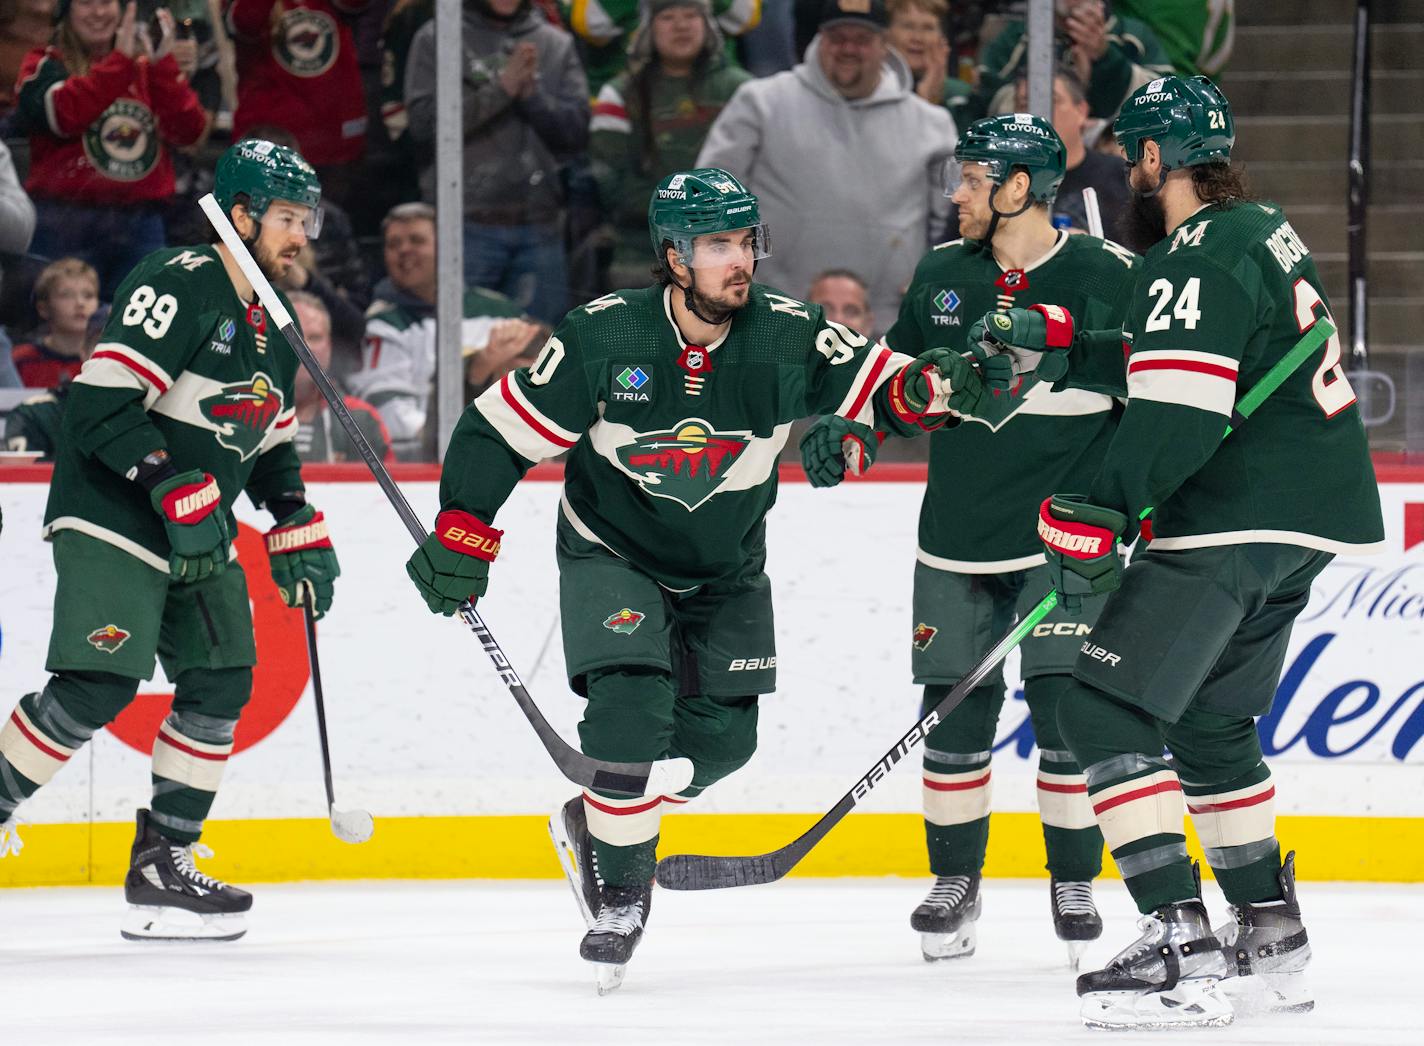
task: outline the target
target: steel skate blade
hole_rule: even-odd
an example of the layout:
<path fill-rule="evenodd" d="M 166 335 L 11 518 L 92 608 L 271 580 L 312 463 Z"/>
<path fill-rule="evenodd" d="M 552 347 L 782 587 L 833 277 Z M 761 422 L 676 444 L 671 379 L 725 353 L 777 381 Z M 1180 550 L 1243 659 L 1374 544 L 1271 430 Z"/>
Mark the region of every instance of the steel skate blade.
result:
<path fill-rule="evenodd" d="M 1155 992 L 1128 991 L 1094 992 L 1083 996 L 1079 1015 L 1086 1027 L 1103 1030 L 1160 1029 L 1195 1027 L 1219 1027 L 1232 1024 L 1235 1014 L 1231 1005 L 1217 990 L 1214 981 L 1187 981 L 1169 991 Z"/>
<path fill-rule="evenodd" d="M 600 997 L 605 996 L 616 990 L 622 985 L 626 970 L 626 964 L 595 963 L 597 983 L 597 992 Z"/>
<path fill-rule="evenodd" d="M 577 865 L 577 855 L 573 843 L 563 825 L 562 811 L 558 810 L 548 820 L 548 829 L 562 869 L 569 884 L 587 928 L 591 929 L 596 919 L 589 907 L 582 888 L 582 878 Z"/>
<path fill-rule="evenodd" d="M 926 962 L 937 962 L 970 957 L 974 954 L 977 942 L 974 923 L 969 922 L 962 925 L 959 931 L 949 934 L 921 932 L 922 955 Z"/>
<path fill-rule="evenodd" d="M 1069 969 L 1075 973 L 1079 972 L 1081 959 L 1090 942 L 1086 941 L 1064 941 L 1067 951 Z"/>
<path fill-rule="evenodd" d="M 122 920 L 120 932 L 123 939 L 135 941 L 231 941 L 242 937 L 248 931 L 243 913 L 205 915 L 174 907 L 131 905 Z"/>

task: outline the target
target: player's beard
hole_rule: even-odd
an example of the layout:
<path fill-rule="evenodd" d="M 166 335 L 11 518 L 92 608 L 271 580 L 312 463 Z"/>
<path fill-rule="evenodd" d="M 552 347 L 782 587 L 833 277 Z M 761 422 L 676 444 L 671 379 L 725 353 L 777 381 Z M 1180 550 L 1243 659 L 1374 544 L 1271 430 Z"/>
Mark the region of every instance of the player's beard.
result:
<path fill-rule="evenodd" d="M 264 245 L 259 238 L 253 245 L 252 253 L 262 273 L 271 281 L 278 281 L 286 277 L 294 258 L 285 258 L 278 252 L 272 250 Z"/>
<path fill-rule="evenodd" d="M 1129 206 L 1125 220 L 1125 228 L 1130 246 L 1136 251 L 1145 251 L 1167 236 L 1165 209 L 1159 194 L 1144 196 L 1134 192 L 1130 196 Z"/>
<path fill-rule="evenodd" d="M 690 299 L 690 311 L 705 322 L 715 325 L 719 325 L 726 322 L 749 301 L 749 282 L 737 288 L 724 288 L 723 292 L 715 295 L 706 294 L 694 284 L 687 292 Z M 743 297 L 738 294 L 744 287 L 747 291 Z"/>

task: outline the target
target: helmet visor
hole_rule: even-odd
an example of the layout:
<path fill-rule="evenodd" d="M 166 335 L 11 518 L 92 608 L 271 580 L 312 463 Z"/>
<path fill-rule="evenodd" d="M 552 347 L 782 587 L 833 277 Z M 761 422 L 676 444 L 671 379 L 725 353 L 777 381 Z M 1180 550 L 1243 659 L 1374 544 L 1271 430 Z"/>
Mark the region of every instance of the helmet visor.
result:
<path fill-rule="evenodd" d="M 283 200 L 277 200 L 268 206 L 261 219 L 261 223 L 264 227 L 273 228 L 284 234 L 291 232 L 297 225 L 301 226 L 308 240 L 316 240 L 319 236 L 324 222 L 324 210 L 320 207 L 311 207 Z"/>
<path fill-rule="evenodd" d="M 764 222 L 757 225 L 735 230 L 714 232 L 693 237 L 689 243 L 685 237 L 676 241 L 680 260 L 691 269 L 702 269 L 724 267 L 740 261 L 749 267 L 756 261 L 771 256 L 771 242 L 769 228 Z"/>
<path fill-rule="evenodd" d="M 999 181 L 1002 174 L 1002 164 L 977 160 L 961 160 L 951 157 L 943 162 L 941 170 L 941 182 L 945 196 L 952 196 L 967 180 L 970 191 L 976 191 L 982 183 Z"/>

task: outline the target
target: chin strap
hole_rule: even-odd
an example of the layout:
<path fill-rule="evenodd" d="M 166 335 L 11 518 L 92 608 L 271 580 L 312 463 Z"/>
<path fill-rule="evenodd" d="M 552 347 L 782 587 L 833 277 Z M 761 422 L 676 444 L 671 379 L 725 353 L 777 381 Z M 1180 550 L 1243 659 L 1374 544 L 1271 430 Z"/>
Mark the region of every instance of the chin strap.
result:
<path fill-rule="evenodd" d="M 1150 198 L 1157 195 L 1165 183 L 1168 172 L 1165 168 L 1159 168 L 1159 174 L 1157 184 L 1151 191 L 1143 192 L 1138 190 L 1132 185 L 1131 177 L 1136 165 L 1128 165 L 1125 170 L 1125 177 L 1130 193 L 1141 198 Z"/>
<path fill-rule="evenodd" d="M 709 317 L 700 311 L 696 305 L 694 296 L 695 282 L 695 270 L 689 267 L 689 284 L 682 288 L 684 296 L 684 305 L 692 315 L 703 322 L 713 326 L 719 326 L 729 320 L 734 310 L 729 310 L 718 318 Z"/>
<path fill-rule="evenodd" d="M 1001 212 L 995 207 L 995 198 L 1000 187 L 999 183 L 993 183 L 988 201 L 992 216 L 988 227 L 984 236 L 978 241 L 982 249 L 990 249 L 992 239 L 1001 219 L 1016 217 L 1026 212 L 1035 202 L 1031 194 L 1027 196 L 1024 205 L 1017 210 L 1009 213 Z"/>

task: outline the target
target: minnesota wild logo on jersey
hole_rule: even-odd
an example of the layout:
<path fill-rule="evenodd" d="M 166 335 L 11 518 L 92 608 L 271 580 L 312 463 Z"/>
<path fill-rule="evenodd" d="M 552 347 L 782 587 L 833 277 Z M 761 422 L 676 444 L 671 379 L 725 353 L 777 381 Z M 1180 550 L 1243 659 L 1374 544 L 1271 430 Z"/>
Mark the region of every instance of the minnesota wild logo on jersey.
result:
<path fill-rule="evenodd" d="M 219 392 L 200 400 L 198 406 L 202 415 L 216 426 L 216 439 L 221 446 L 237 452 L 244 461 L 255 453 L 265 437 L 270 425 L 283 408 L 282 394 L 266 374 L 259 372 L 251 380 L 224 385 Z"/>
<path fill-rule="evenodd" d="M 131 636 L 129 632 L 111 623 L 93 631 L 86 637 L 87 641 L 99 651 L 112 654 L 118 651 Z"/>
<path fill-rule="evenodd" d="M 739 457 L 750 441 L 750 432 L 718 432 L 708 423 L 699 419 L 689 419 L 676 426 L 674 430 L 643 434 L 617 451 L 620 461 L 634 475 L 640 487 L 650 495 L 673 499 L 693 511 L 715 494 L 725 478 L 727 468 Z"/>
<path fill-rule="evenodd" d="M 133 99 L 121 98 L 113 103 L 84 133 L 85 154 L 94 168 L 107 177 L 118 181 L 129 182 L 141 180 L 151 172 L 158 162 L 159 150 L 154 116 L 147 106 Z"/>
<path fill-rule="evenodd" d="M 335 20 L 327 12 L 304 8 L 295 8 L 282 13 L 278 32 L 273 34 L 273 54 L 281 66 L 294 75 L 305 78 L 320 76 L 332 67 L 336 59 L 339 38 Z"/>

